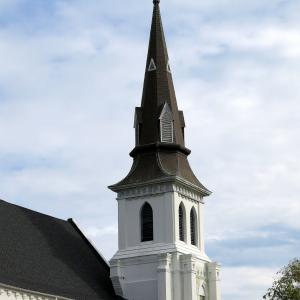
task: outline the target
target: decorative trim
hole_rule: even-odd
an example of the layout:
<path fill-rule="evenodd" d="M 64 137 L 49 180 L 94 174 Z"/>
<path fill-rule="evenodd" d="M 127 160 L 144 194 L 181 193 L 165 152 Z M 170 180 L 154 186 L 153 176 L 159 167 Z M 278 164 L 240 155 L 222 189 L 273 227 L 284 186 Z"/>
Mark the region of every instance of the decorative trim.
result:
<path fill-rule="evenodd" d="M 109 186 L 107 187 L 114 191 L 118 193 L 126 190 L 139 187 L 143 187 L 162 183 L 166 183 L 177 184 L 186 188 L 192 191 L 197 194 L 201 197 L 203 202 L 203 197 L 208 196 L 213 192 L 211 192 L 203 189 L 176 175 L 170 175 L 166 178 L 150 180 L 146 182 L 129 184 L 119 185 L 118 184 Z M 134 163 L 134 164 L 128 175 L 132 174 L 137 166 L 137 163 Z M 177 146 L 175 144 L 164 144 L 170 146 L 173 145 Z M 162 142 L 161 145 L 164 145 Z"/>
<path fill-rule="evenodd" d="M 12 299 L 37 300 L 71 300 L 73 299 L 56 296 L 28 290 L 17 287 L 15 287 L 8 285 L 0 283 L 0 295 L 5 295 Z"/>
<path fill-rule="evenodd" d="M 134 259 L 129 263 L 133 265 L 137 258 L 147 256 L 150 261 L 152 260 L 151 256 L 160 254 L 171 253 L 189 254 L 198 259 L 200 259 L 206 262 L 211 262 L 207 255 L 198 248 L 194 246 L 188 245 L 182 242 L 177 242 L 173 243 L 158 243 L 151 245 L 153 246 L 147 245 L 142 245 L 134 247 L 130 247 L 119 251 L 114 255 L 110 262 L 110 265 L 113 266 L 116 264 L 116 260 L 122 259 L 124 262 L 124 259 Z"/>
<path fill-rule="evenodd" d="M 118 191 L 117 200 L 130 199 L 156 195 L 170 192 L 174 192 L 178 194 L 182 198 L 190 200 L 196 203 L 201 202 L 199 203 L 204 203 L 202 195 L 198 192 L 194 191 L 194 190 L 187 187 L 178 183 L 165 182 L 165 183 L 148 184 L 143 186 L 138 186 Z"/>
<path fill-rule="evenodd" d="M 158 265 L 157 272 L 159 273 L 164 272 L 162 273 L 170 272 L 172 256 L 170 253 L 166 253 L 164 254 L 160 254 L 158 257 Z"/>
<path fill-rule="evenodd" d="M 118 267 L 131 266 L 135 265 L 146 264 L 157 263 L 157 255 L 154 254 L 152 255 L 131 257 L 125 258 L 121 260 L 113 258 L 112 258 L 110 262 L 111 268 L 114 267 Z"/>

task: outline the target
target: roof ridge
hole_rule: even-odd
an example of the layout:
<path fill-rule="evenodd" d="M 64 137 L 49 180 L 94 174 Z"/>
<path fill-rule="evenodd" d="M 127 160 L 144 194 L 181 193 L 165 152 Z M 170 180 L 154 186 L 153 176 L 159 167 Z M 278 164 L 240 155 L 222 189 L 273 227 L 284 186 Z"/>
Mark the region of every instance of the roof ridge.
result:
<path fill-rule="evenodd" d="M 109 269 L 109 264 L 105 257 L 104 257 L 94 244 L 87 236 L 79 226 L 75 220 L 71 218 L 67 219 L 68 223 L 72 225 L 73 229 L 77 232 L 90 248 L 97 257 L 101 259 L 101 261 L 105 263 L 108 269 Z"/>

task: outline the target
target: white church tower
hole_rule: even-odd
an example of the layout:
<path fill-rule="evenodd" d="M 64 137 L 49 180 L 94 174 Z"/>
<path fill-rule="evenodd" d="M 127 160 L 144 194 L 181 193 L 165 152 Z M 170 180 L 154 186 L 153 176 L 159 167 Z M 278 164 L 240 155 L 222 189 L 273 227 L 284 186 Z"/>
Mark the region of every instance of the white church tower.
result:
<path fill-rule="evenodd" d="M 191 169 L 187 158 L 191 151 L 185 147 L 184 132 L 185 125 L 183 112 L 178 110 L 176 98 L 160 14 L 159 0 L 155 0 L 141 106 L 135 109 L 135 119 L 136 145 L 130 154 L 133 159 L 133 165 L 127 177 L 117 184 L 110 186 L 110 189 L 117 193 L 118 211 L 119 249 L 110 261 L 111 269 L 111 277 L 116 293 L 128 300 L 220 300 L 220 266 L 209 259 L 205 252 L 203 220 L 204 216 L 204 197 L 210 195 L 210 191 L 205 188 L 198 180 Z"/>

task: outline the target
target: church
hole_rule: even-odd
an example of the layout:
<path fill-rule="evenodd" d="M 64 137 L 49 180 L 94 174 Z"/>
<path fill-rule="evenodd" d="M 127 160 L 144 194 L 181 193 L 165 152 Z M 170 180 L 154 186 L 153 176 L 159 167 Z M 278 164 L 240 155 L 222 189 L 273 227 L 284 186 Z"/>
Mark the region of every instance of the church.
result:
<path fill-rule="evenodd" d="M 178 108 L 161 18 L 159 0 L 154 0 L 153 14 L 141 105 L 135 108 L 134 122 L 135 134 L 135 146 L 130 154 L 133 160 L 132 168 L 124 179 L 108 187 L 116 194 L 118 206 L 118 250 L 108 263 L 80 229 L 73 219 L 62 220 L 0 200 L 0 300 L 28 299 L 35 300 L 111 300 L 115 299 L 140 300 L 221 300 L 220 283 L 220 265 L 210 260 L 205 251 L 204 230 L 204 199 L 212 193 L 197 179 L 188 162 L 188 157 L 191 152 L 185 145 L 185 125 L 184 114 Z"/>

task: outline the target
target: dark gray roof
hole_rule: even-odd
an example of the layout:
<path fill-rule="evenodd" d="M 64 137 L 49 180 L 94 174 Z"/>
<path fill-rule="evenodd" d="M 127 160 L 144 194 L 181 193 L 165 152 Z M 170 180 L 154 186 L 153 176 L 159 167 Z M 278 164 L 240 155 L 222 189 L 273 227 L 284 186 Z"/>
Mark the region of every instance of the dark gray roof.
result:
<path fill-rule="evenodd" d="M 78 300 L 108 300 L 121 299 L 116 297 L 109 276 L 109 267 L 76 226 L 71 220 L 66 221 L 46 215 L 0 200 L 0 283 L 15 286 L 21 288 L 43 293 L 55 295 Z"/>

